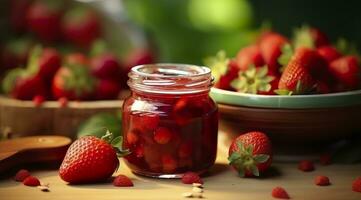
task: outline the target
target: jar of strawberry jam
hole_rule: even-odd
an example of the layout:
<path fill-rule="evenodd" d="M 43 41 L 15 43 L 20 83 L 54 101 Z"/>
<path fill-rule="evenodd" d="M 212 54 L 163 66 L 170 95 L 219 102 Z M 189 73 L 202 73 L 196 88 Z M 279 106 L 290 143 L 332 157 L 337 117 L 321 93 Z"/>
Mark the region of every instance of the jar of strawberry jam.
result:
<path fill-rule="evenodd" d="M 217 147 L 218 115 L 218 111 L 217 106 L 209 96 L 210 87 L 212 86 L 212 80 L 211 73 L 209 68 L 192 65 L 174 64 L 152 64 L 133 67 L 129 75 L 128 84 L 132 93 L 130 97 L 125 100 L 123 107 L 123 126 L 124 146 L 132 152 L 125 157 L 125 161 L 130 168 L 134 173 L 146 176 L 164 178 L 180 178 L 184 172 L 190 171 L 202 173 L 208 170 L 215 162 Z"/>

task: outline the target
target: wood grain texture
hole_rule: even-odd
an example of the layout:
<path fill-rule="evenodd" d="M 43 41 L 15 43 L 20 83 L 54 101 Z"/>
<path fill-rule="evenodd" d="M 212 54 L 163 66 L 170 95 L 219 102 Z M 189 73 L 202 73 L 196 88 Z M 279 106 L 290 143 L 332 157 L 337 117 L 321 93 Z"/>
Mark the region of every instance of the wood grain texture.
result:
<path fill-rule="evenodd" d="M 361 176 L 361 165 L 337 165 L 321 166 L 317 164 L 315 171 L 306 173 L 297 170 L 297 163 L 275 163 L 270 171 L 263 178 L 239 178 L 233 170 L 226 164 L 227 148 L 220 144 L 217 161 L 210 171 L 209 175 L 203 178 L 205 183 L 204 195 L 205 199 L 236 200 L 271 199 L 271 191 L 273 187 L 280 186 L 284 187 L 289 193 L 292 199 L 329 200 L 357 200 L 361 199 L 361 193 L 356 193 L 351 190 L 351 183 L 357 176 Z M 133 181 L 135 186 L 131 188 L 117 188 L 108 183 L 85 185 L 68 185 L 59 178 L 56 170 L 40 171 L 31 172 L 40 178 L 41 182 L 50 184 L 50 192 L 45 193 L 36 188 L 26 187 L 21 184 L 10 179 L 0 180 L 0 198 L 6 200 L 26 200 L 30 199 L 43 200 L 72 200 L 76 199 L 99 200 L 141 200 L 154 199 L 158 200 L 181 199 L 186 199 L 181 196 L 182 193 L 191 191 L 191 186 L 182 184 L 179 180 L 163 180 L 140 177 L 132 174 L 128 168 L 121 161 L 120 170 L 115 174 L 127 174 Z M 313 185 L 313 180 L 316 175 L 324 175 L 329 176 L 332 185 L 323 187 Z"/>
<path fill-rule="evenodd" d="M 7 97 L 0 96 L 0 131 L 6 127 L 10 128 L 15 137 L 25 136 L 39 134 L 54 134 L 66 136 L 73 138 L 77 131 L 78 126 L 92 115 L 102 112 L 114 112 L 121 109 L 123 102 L 122 100 L 94 101 L 84 102 L 70 101 L 66 108 L 60 108 L 58 101 L 46 101 L 39 107 L 35 107 L 33 101 L 24 101 L 6 98 Z"/>

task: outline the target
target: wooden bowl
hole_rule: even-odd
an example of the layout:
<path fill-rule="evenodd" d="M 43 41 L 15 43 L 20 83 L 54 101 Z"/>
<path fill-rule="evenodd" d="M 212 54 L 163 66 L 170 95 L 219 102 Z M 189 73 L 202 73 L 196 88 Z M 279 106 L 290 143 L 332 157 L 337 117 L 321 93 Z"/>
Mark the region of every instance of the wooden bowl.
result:
<path fill-rule="evenodd" d="M 15 137 L 31 135 L 48 134 L 54 134 L 67 136 L 71 138 L 75 137 L 79 125 L 93 115 L 102 112 L 109 112 L 113 113 L 121 109 L 123 102 L 122 100 L 96 101 L 81 102 L 75 101 L 70 101 L 67 106 L 62 108 L 57 101 L 45 101 L 40 107 L 36 107 L 32 101 L 23 101 L 0 96 L 0 131 L 9 128 Z"/>
<path fill-rule="evenodd" d="M 357 133 L 361 131 L 361 125 L 360 121 L 361 117 L 361 91 L 356 91 L 325 95 L 276 96 L 256 95 L 250 95 L 216 89 L 212 89 L 212 96 L 218 104 L 220 113 L 220 130 L 224 131 L 231 139 L 243 132 L 257 130 L 263 131 L 269 135 L 273 143 L 280 146 L 289 146 L 293 145 L 300 146 L 307 146 L 326 144 L 330 142 L 349 137 L 353 134 Z"/>

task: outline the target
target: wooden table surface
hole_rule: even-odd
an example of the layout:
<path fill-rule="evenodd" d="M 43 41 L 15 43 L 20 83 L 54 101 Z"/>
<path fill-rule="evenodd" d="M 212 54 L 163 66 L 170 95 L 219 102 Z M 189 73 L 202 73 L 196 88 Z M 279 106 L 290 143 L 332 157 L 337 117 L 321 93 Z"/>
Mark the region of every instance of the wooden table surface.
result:
<path fill-rule="evenodd" d="M 284 187 L 288 192 L 292 199 L 314 199 L 341 200 L 356 199 L 361 200 L 361 193 L 356 193 L 351 190 L 351 183 L 356 177 L 361 176 L 361 165 L 337 165 L 321 166 L 316 163 L 316 170 L 312 172 L 302 172 L 297 169 L 297 163 L 287 163 L 275 162 L 273 166 L 265 176 L 261 178 L 239 178 L 233 170 L 227 165 L 226 154 L 226 148 L 220 148 L 216 164 L 211 168 L 209 176 L 203 178 L 204 182 L 204 199 L 238 200 L 267 199 L 273 199 L 271 196 L 271 191 L 273 187 L 280 186 Z M 0 180 L 0 200 L 79 200 L 83 199 L 90 200 L 116 200 L 125 199 L 129 200 L 138 199 L 187 199 L 182 197 L 182 193 L 191 191 L 192 186 L 183 184 L 178 180 L 163 180 L 140 177 L 132 174 L 122 161 L 120 168 L 116 174 L 127 174 L 133 181 L 135 186 L 131 188 L 120 188 L 114 187 L 109 183 L 86 185 L 73 186 L 67 184 L 60 179 L 56 170 L 43 170 L 31 172 L 36 176 L 40 178 L 41 182 L 50 184 L 50 192 L 43 192 L 36 188 L 28 187 L 24 186 L 20 183 L 13 181 L 11 178 Z M 313 180 L 316 175 L 325 175 L 329 177 L 332 185 L 322 187 L 313 185 Z"/>

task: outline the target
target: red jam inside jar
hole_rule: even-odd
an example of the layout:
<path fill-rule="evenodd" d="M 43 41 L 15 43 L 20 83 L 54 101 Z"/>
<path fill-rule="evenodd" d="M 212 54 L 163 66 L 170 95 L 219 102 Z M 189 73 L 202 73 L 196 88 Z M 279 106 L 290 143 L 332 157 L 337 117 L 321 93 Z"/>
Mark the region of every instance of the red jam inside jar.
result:
<path fill-rule="evenodd" d="M 173 64 L 153 64 L 133 67 L 129 75 L 129 79 L 128 84 L 132 92 L 131 96 L 125 100 L 123 107 L 123 126 L 124 146 L 132 152 L 125 157 L 125 162 L 134 173 L 146 176 L 164 178 L 180 178 L 184 172 L 191 171 L 202 173 L 208 170 L 215 163 L 217 148 L 218 122 L 218 111 L 217 106 L 209 96 L 210 87 L 212 86 L 212 79 L 210 70 L 208 68 L 191 65 Z"/>

